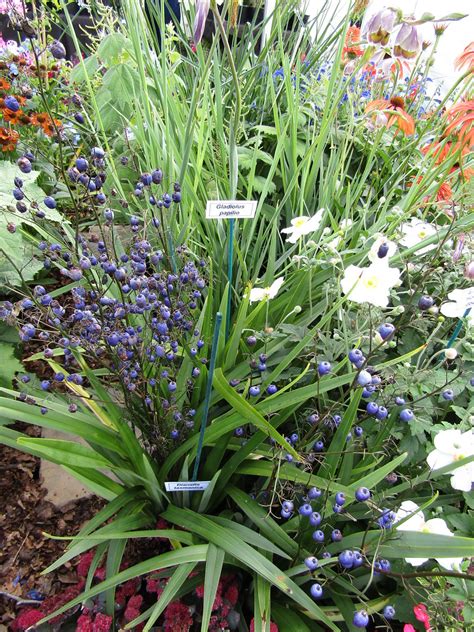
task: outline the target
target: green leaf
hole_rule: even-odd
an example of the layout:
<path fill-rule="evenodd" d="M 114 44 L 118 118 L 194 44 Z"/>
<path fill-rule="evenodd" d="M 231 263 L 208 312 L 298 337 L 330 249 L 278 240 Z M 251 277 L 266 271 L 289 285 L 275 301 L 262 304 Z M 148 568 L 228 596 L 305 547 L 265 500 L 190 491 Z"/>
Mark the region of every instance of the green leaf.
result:
<path fill-rule="evenodd" d="M 111 95 L 116 108 L 121 112 L 122 104 L 132 102 L 139 91 L 139 77 L 137 72 L 127 64 L 120 63 L 108 69 L 103 78 L 103 85 L 107 88 Z"/>
<path fill-rule="evenodd" d="M 74 442 L 63 440 L 40 438 L 19 438 L 18 441 L 19 446 L 29 447 L 34 449 L 46 459 L 50 459 L 56 462 L 74 467 L 91 468 L 111 468 L 111 463 L 92 449 Z"/>
<path fill-rule="evenodd" d="M 222 571 L 225 554 L 224 550 L 210 543 L 208 548 L 208 552 L 206 562 L 204 585 L 203 610 L 201 628 L 201 632 L 207 632 L 215 598 Z"/>
<path fill-rule="evenodd" d="M 271 617 L 277 625 L 279 629 L 283 631 L 286 630 L 293 632 L 312 632 L 312 629 L 308 627 L 293 609 L 282 605 L 277 602 L 272 603 Z"/>
<path fill-rule="evenodd" d="M 277 567 L 256 550 L 248 545 L 231 531 L 213 523 L 210 519 L 189 510 L 171 506 L 161 515 L 167 520 L 191 530 L 203 538 L 221 548 L 247 566 L 250 572 L 256 572 L 294 601 L 315 615 L 331 629 L 337 631 L 333 623 L 325 616 L 323 612 L 303 590 Z"/>
<path fill-rule="evenodd" d="M 87 78 L 91 79 L 99 68 L 99 63 L 97 58 L 95 55 L 91 55 L 82 60 L 72 69 L 70 77 L 71 82 L 79 84 L 85 82 Z"/>
<path fill-rule="evenodd" d="M 214 376 L 213 385 L 220 394 L 244 419 L 243 423 L 252 423 L 259 429 L 266 432 L 281 446 L 298 461 L 302 459 L 296 451 L 285 439 L 257 410 L 242 397 L 235 392 L 228 384 L 221 369 L 216 369 Z"/>
<path fill-rule="evenodd" d="M 105 36 L 101 41 L 96 53 L 97 57 L 108 67 L 115 63 L 117 63 L 124 52 L 128 53 L 133 50 L 131 43 L 121 32 L 112 32 Z"/>
<path fill-rule="evenodd" d="M 17 372 L 21 372 L 23 369 L 23 364 L 15 357 L 15 350 L 19 341 L 18 335 L 15 329 L 2 323 L 0 326 L 0 356 L 1 360 L 0 369 L 0 386 L 4 386 L 11 387 L 13 378 Z"/>

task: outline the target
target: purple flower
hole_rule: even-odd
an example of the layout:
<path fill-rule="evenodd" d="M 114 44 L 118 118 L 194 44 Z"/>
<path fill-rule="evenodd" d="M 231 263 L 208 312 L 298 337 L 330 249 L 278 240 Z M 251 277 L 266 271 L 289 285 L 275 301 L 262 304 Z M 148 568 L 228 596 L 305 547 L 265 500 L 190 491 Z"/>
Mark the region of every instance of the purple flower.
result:
<path fill-rule="evenodd" d="M 420 52 L 422 44 L 422 40 L 416 26 L 404 23 L 401 27 L 397 35 L 394 46 L 394 55 L 408 59 L 414 58 Z"/>
<path fill-rule="evenodd" d="M 194 27 L 194 32 L 193 39 L 195 45 L 199 44 L 202 38 L 204 31 L 206 20 L 209 12 L 210 4 L 210 0 L 199 0 L 197 4 L 196 14 L 195 18 Z"/>

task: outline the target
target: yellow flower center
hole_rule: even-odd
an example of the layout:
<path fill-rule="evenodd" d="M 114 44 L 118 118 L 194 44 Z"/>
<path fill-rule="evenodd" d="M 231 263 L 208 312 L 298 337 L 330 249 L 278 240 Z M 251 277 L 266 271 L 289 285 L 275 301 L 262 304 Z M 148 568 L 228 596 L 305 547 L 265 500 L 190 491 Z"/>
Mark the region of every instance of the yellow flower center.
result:
<path fill-rule="evenodd" d="M 296 219 L 295 223 L 294 221 L 294 226 L 297 228 L 299 228 L 306 224 L 307 220 L 302 218 L 298 218 L 300 219 Z"/>
<path fill-rule="evenodd" d="M 425 230 L 421 230 L 418 232 L 418 236 L 420 239 L 424 239 L 427 235 L 426 231 Z"/>
<path fill-rule="evenodd" d="M 458 453 L 453 456 L 453 460 L 456 461 L 462 460 L 466 456 L 462 453 Z"/>
<path fill-rule="evenodd" d="M 367 278 L 363 281 L 364 284 L 367 288 L 372 289 L 377 288 L 379 284 L 379 280 L 377 276 L 374 275 Z"/>

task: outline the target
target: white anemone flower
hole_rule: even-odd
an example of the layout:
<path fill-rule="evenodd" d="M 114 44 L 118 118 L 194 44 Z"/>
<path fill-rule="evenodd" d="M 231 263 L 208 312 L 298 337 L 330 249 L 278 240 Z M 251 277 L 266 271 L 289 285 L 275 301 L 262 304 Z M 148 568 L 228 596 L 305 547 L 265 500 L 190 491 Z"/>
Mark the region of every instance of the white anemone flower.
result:
<path fill-rule="evenodd" d="M 253 288 L 250 290 L 249 297 L 250 302 L 255 302 L 267 300 L 274 298 L 278 294 L 279 290 L 284 282 L 284 278 L 280 277 L 273 282 L 271 286 L 263 288 Z"/>
<path fill-rule="evenodd" d="M 399 242 L 406 247 L 412 247 L 417 245 L 424 240 L 436 234 L 437 234 L 437 227 L 429 223 L 420 220 L 416 218 L 412 218 L 410 222 L 402 224 L 401 229 L 404 237 Z M 431 244 L 417 251 L 417 254 L 424 254 L 436 248 L 437 244 Z"/>
<path fill-rule="evenodd" d="M 366 268 L 350 265 L 345 271 L 341 284 L 344 294 L 349 294 L 349 299 L 357 303 L 368 303 L 380 307 L 387 307 L 389 300 L 390 289 L 400 284 L 400 277 L 401 273 L 399 269 L 389 267 L 387 262 L 382 261 L 379 263 L 373 263 Z"/>
<path fill-rule="evenodd" d="M 399 526 L 395 525 L 397 530 L 451 536 L 455 535 L 449 529 L 445 521 L 440 518 L 436 518 L 425 521 L 424 515 L 417 504 L 411 501 L 404 501 L 401 505 L 396 515 L 395 523 L 410 516 L 404 523 Z M 448 570 L 458 569 L 463 559 L 464 558 L 455 558 L 433 557 L 438 563 L 442 567 Z M 405 558 L 406 561 L 413 566 L 418 566 L 429 560 L 429 558 Z"/>
<path fill-rule="evenodd" d="M 463 318 L 468 310 L 472 310 L 466 316 L 467 319 L 470 326 L 474 326 L 474 287 L 463 289 L 458 289 L 454 290 L 447 295 L 450 301 L 441 306 L 441 313 L 445 316 L 455 318 Z"/>
<path fill-rule="evenodd" d="M 383 259 L 388 260 L 395 254 L 397 250 L 397 246 L 395 242 L 389 240 L 383 235 L 379 233 L 375 235 L 375 240 L 370 249 L 368 256 L 371 262 L 379 262 Z M 384 256 L 380 257 L 381 247 L 385 246 L 387 250 Z"/>
<path fill-rule="evenodd" d="M 324 213 L 324 209 L 319 209 L 313 217 L 303 216 L 298 217 L 291 220 L 291 226 L 281 230 L 281 232 L 290 235 L 287 239 L 288 242 L 294 244 L 304 236 L 314 232 L 320 227 L 322 217 Z"/>
<path fill-rule="evenodd" d="M 474 455 L 474 433 L 470 430 L 463 433 L 458 429 L 448 429 L 440 432 L 435 436 L 434 441 L 435 449 L 427 455 L 427 463 L 432 470 L 436 470 L 446 466 L 454 464 L 460 460 Z M 458 467 L 450 473 L 451 477 L 450 481 L 453 488 L 461 491 L 470 492 L 474 478 L 474 461 L 465 465 Z"/>

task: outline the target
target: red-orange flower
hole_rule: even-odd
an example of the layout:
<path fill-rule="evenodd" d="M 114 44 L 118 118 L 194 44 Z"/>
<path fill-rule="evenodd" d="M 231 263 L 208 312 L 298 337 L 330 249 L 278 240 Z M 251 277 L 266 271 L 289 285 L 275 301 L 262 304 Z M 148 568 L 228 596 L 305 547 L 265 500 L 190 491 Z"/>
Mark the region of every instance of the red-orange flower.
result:
<path fill-rule="evenodd" d="M 464 50 L 455 60 L 455 69 L 460 70 L 466 65 L 468 70 L 474 71 L 474 41 L 467 46 Z"/>
<path fill-rule="evenodd" d="M 360 45 L 360 28 L 354 25 L 353 25 L 348 28 L 346 35 L 342 56 L 342 62 L 347 64 L 347 62 L 363 55 L 363 50 Z"/>
<path fill-rule="evenodd" d="M 9 82 L 5 79 L 4 78 L 0 78 L 0 90 L 4 91 L 8 91 L 9 90 L 11 86 Z"/>
<path fill-rule="evenodd" d="M 16 111 L 15 112 L 8 109 L 3 110 L 3 117 L 5 121 L 10 123 L 14 125 L 19 123 L 21 122 L 21 118 L 24 116 L 24 112 L 20 109 Z"/>
<path fill-rule="evenodd" d="M 468 149 L 474 145 L 474 100 L 465 100 L 451 107 L 446 113 L 446 117 L 448 121 L 448 125 L 446 129 L 446 134 L 455 134 L 462 146 L 466 146 Z"/>
<path fill-rule="evenodd" d="M 9 129 L 4 127 L 0 127 L 0 144 L 2 152 L 5 152 L 14 150 L 19 139 L 19 134 L 14 130 Z"/>
<path fill-rule="evenodd" d="M 437 202 L 451 202 L 453 194 L 450 184 L 445 180 L 440 186 L 437 192 L 436 198 Z"/>
<path fill-rule="evenodd" d="M 376 111 L 388 114 L 387 120 L 385 124 L 388 129 L 393 125 L 397 125 L 400 131 L 407 135 L 412 135 L 415 130 L 415 125 L 414 120 L 405 110 L 405 103 L 403 98 L 395 96 L 388 100 L 386 99 L 377 99 L 369 103 L 366 108 L 366 112 L 372 112 Z"/>

